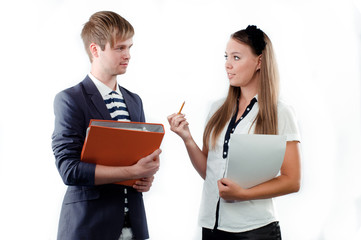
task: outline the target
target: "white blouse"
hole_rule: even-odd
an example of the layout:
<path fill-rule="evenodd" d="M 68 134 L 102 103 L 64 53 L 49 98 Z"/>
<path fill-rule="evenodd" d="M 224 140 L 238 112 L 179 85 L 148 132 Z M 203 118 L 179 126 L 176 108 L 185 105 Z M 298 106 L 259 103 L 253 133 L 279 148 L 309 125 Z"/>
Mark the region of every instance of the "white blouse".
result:
<path fill-rule="evenodd" d="M 226 167 L 228 156 L 224 160 L 223 155 L 223 148 L 225 136 L 229 121 L 218 138 L 214 149 L 210 148 L 208 154 L 207 163 L 206 178 L 204 182 L 201 205 L 199 216 L 199 225 L 204 228 L 213 229 L 216 221 L 216 212 L 218 200 L 220 199 L 219 207 L 218 228 L 220 230 L 231 232 L 243 232 L 259 228 L 277 220 L 275 215 L 272 198 L 267 199 L 244 201 L 236 201 L 228 202 L 219 197 L 219 192 L 217 182 L 219 179 L 223 178 Z M 295 115 L 291 106 L 287 105 L 283 102 L 279 100 L 278 105 L 278 130 L 280 135 L 287 135 L 287 141 L 300 141 L 300 136 Z M 256 102 L 248 113 L 239 123 L 234 132 L 240 134 L 254 134 L 255 124 L 251 125 L 259 112 L 258 102 Z M 208 119 L 214 114 L 223 103 L 224 99 L 213 103 Z"/>

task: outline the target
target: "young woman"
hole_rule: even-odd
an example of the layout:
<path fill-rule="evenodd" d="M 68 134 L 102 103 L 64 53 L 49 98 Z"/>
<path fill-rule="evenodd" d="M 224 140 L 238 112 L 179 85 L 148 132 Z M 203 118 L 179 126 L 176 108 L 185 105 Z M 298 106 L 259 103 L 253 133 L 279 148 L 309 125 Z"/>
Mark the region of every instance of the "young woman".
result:
<path fill-rule="evenodd" d="M 204 180 L 202 201 L 199 222 L 202 227 L 202 240 L 218 239 L 222 240 L 243 239 L 266 240 L 281 239 L 280 228 L 274 212 L 272 198 L 299 191 L 300 185 L 300 155 L 299 144 L 300 138 L 298 128 L 292 108 L 278 99 L 279 92 L 278 83 L 278 71 L 271 42 L 266 34 L 255 26 L 248 26 L 247 28 L 233 33 L 227 45 L 225 55 L 226 61 L 225 66 L 230 85 L 227 98 L 213 103 L 203 137 L 203 150 L 199 148 L 193 139 L 188 127 L 188 123 L 183 114 L 173 114 L 168 117 L 171 130 L 180 136 L 184 142 L 193 166 Z M 248 189 L 243 188 L 229 179 L 223 177 L 228 156 L 229 141 L 232 141 L 232 133 L 287 135 L 286 152 L 279 176 Z"/>

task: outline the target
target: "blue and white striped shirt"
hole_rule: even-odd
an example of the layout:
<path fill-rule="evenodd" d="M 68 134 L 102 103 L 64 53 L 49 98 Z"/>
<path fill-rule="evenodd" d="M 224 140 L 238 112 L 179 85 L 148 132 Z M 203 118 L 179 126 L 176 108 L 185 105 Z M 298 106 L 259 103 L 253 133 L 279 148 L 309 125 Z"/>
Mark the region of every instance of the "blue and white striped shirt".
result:
<path fill-rule="evenodd" d="M 96 86 L 100 93 L 110 113 L 111 117 L 113 120 L 124 121 L 130 121 L 130 118 L 128 110 L 118 84 L 116 86 L 116 90 L 113 90 L 97 79 L 90 73 L 88 75 Z"/>
<path fill-rule="evenodd" d="M 115 91 L 111 91 L 110 93 L 103 97 L 105 103 L 108 109 L 113 120 L 124 121 L 130 121 L 129 113 L 127 107 L 123 98 L 122 95 Z"/>

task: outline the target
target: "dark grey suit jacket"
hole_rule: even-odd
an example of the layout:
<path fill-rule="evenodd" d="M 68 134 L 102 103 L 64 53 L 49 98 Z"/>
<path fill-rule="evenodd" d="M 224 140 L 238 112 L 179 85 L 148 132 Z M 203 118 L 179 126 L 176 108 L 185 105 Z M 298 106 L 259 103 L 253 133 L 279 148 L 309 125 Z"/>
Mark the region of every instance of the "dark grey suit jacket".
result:
<path fill-rule="evenodd" d="M 63 202 L 59 223 L 58 234 L 58 239 L 71 240 L 79 240 L 83 239 L 90 240 L 114 240 L 119 238 L 124 221 L 124 190 L 125 186 L 113 184 L 94 186 L 95 165 L 80 161 L 81 150 L 86 136 L 86 130 L 91 119 L 100 119 L 111 120 L 110 114 L 98 90 L 88 75 L 82 82 L 57 94 L 54 101 L 55 127 L 52 137 L 52 146 L 56 161 L 56 165 L 64 183 L 68 186 Z M 127 195 L 131 226 L 136 239 L 149 239 L 142 194 L 128 186 L 128 191 Z M 120 87 L 122 93 L 128 109 L 131 121 L 140 122 L 145 122 L 143 107 L 140 97 L 124 88 Z"/>

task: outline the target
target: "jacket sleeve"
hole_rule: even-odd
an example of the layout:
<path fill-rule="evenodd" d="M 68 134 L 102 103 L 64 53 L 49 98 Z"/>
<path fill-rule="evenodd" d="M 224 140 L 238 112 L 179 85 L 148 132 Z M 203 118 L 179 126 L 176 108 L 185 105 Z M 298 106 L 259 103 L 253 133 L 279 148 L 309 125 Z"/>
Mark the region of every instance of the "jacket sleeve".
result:
<path fill-rule="evenodd" d="M 55 125 L 54 131 L 52 135 L 52 147 L 56 162 L 56 165 L 64 183 L 67 185 L 88 186 L 94 186 L 95 164 L 81 162 L 80 159 L 82 148 L 85 138 L 88 121 L 85 119 L 84 110 L 86 103 L 81 100 L 79 94 L 74 94 L 74 92 L 66 90 L 57 94 L 54 101 Z"/>

